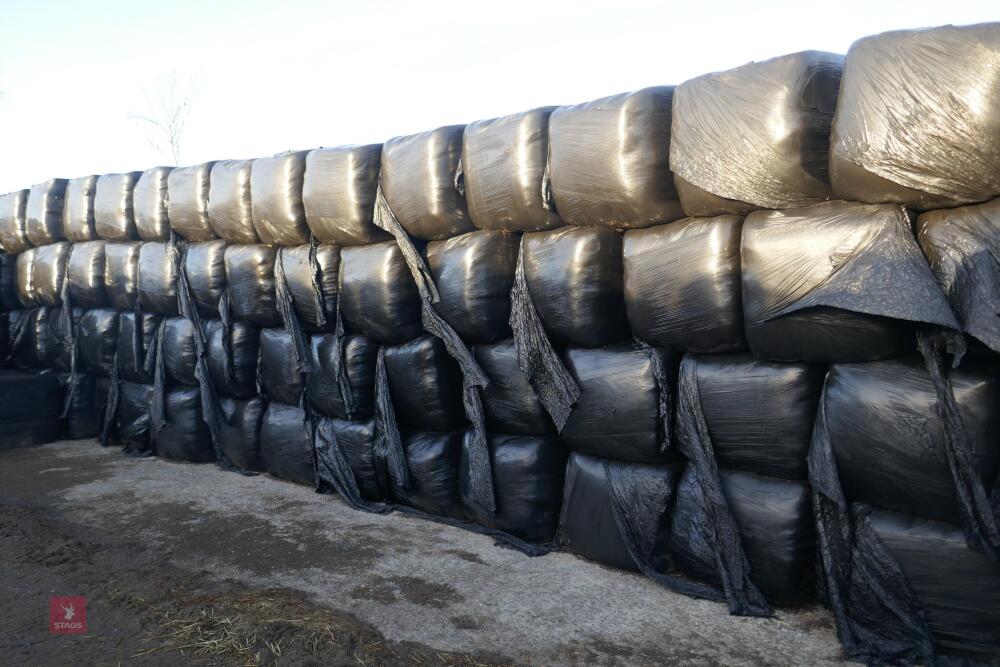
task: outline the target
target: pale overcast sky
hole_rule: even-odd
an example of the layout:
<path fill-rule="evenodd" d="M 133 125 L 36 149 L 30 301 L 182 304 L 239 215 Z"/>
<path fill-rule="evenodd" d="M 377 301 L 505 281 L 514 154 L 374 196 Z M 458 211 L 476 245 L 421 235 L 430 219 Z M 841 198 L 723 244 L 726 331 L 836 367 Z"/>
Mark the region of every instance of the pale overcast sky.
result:
<path fill-rule="evenodd" d="M 699 74 L 806 48 L 842 52 L 858 37 L 891 29 L 1000 20 L 998 0 L 975 2 L 843 0 L 833 3 L 723 0 L 699 2 L 589 1 L 411 2 L 392 0 L 344 3 L 330 0 L 213 0 L 129 1 L 1 0 L 0 5 L 0 193 L 50 178 L 139 169 L 171 162 L 150 146 L 130 112 L 144 112 L 143 83 L 150 86 L 170 71 L 197 80 L 200 91 L 192 108 L 183 142 L 183 163 L 264 155 L 290 149 L 373 142 L 442 125 L 467 122 L 549 104 L 568 104 L 651 85 L 675 84 Z"/>

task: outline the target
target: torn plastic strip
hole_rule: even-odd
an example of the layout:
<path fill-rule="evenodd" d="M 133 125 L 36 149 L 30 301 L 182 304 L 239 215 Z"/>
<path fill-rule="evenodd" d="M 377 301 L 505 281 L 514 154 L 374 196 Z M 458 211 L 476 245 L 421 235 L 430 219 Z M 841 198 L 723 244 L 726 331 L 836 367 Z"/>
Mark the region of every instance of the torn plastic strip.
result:
<path fill-rule="evenodd" d="M 339 445 L 331 420 L 313 415 L 312 424 L 312 433 L 314 456 L 314 463 L 319 484 L 317 490 L 321 492 L 332 489 L 351 507 L 358 510 L 373 513 L 385 514 L 393 511 L 393 507 L 388 503 L 367 501 L 362 497 L 352 470 L 346 457 Z"/>
<path fill-rule="evenodd" d="M 311 369 L 310 351 L 297 315 L 294 309 L 293 299 L 288 288 L 283 266 L 284 248 L 279 248 L 274 266 L 274 275 L 277 306 L 285 328 L 292 340 L 296 366 L 300 373 L 308 373 Z"/>
<path fill-rule="evenodd" d="M 453 184 L 456 191 L 464 198 L 466 194 L 463 159 L 460 157 L 457 164 L 453 180 Z"/>
<path fill-rule="evenodd" d="M 321 329 L 325 328 L 327 323 L 326 319 L 325 304 L 319 278 L 321 271 L 317 258 L 317 254 L 319 243 L 314 234 L 310 233 L 310 237 L 308 259 L 312 289 L 313 305 L 317 320 L 316 324 Z"/>
<path fill-rule="evenodd" d="M 228 285 L 222 292 L 219 300 L 218 309 L 220 317 L 223 339 L 222 351 L 224 368 L 227 380 L 231 382 L 235 382 L 235 371 L 231 346 L 232 324 L 230 308 L 230 297 Z"/>
<path fill-rule="evenodd" d="M 550 162 L 547 157 L 541 181 L 541 200 L 543 209 L 549 211 L 556 212 L 556 207 L 554 197 L 551 186 L 551 171 Z"/>
<path fill-rule="evenodd" d="M 116 417 L 120 394 L 120 374 L 117 350 L 114 356 L 111 375 L 109 383 L 109 388 L 102 415 L 99 441 L 102 447 L 107 447 L 110 443 L 110 437 Z"/>
<path fill-rule="evenodd" d="M 5 364 L 9 362 L 17 352 L 19 348 L 23 345 L 25 334 L 27 330 L 27 317 L 22 310 L 22 316 L 18 318 L 13 330 L 13 335 L 9 340 L 7 352 L 3 362 Z"/>
<path fill-rule="evenodd" d="M 340 307 L 339 295 L 336 304 L 334 337 L 336 362 L 335 377 L 340 395 L 348 420 L 354 420 L 356 415 L 356 407 L 354 401 L 353 388 L 350 382 L 350 378 L 346 370 L 346 335 Z"/>
<path fill-rule="evenodd" d="M 166 374 L 163 351 L 164 329 L 166 325 L 167 319 L 163 317 L 157 330 L 155 346 L 152 359 L 153 373 L 153 393 L 150 408 L 150 435 L 153 439 L 166 425 Z"/>
<path fill-rule="evenodd" d="M 380 183 L 377 189 L 373 220 L 375 225 L 393 236 L 410 270 L 422 299 L 435 303 L 439 301 L 440 297 L 430 271 L 419 252 L 414 245 L 408 234 L 399 222 L 385 198 Z"/>
<path fill-rule="evenodd" d="M 705 525 L 709 529 L 708 542 L 714 552 L 720 578 L 730 612 L 736 615 L 764 617 L 771 617 L 771 610 L 764 596 L 751 579 L 749 561 L 744 551 L 737 526 L 723 491 L 709 432 L 701 407 L 694 357 L 686 356 L 681 363 L 678 384 L 678 432 L 679 448 L 696 470 L 697 488 L 701 495 L 701 505 L 706 510 Z"/>
<path fill-rule="evenodd" d="M 524 541 L 508 533 L 487 527 L 471 522 L 430 514 L 407 505 L 395 505 L 394 509 L 400 512 L 437 523 L 459 528 L 494 538 L 495 545 L 514 549 L 530 557 L 542 556 L 554 550 L 553 544 L 535 544 Z"/>
<path fill-rule="evenodd" d="M 384 347 L 380 347 L 377 357 L 376 371 L 375 418 L 375 453 L 379 475 L 383 488 L 389 488 L 391 484 L 403 489 L 409 489 L 409 473 L 403 445 L 391 400 L 384 358 Z"/>
<path fill-rule="evenodd" d="M 556 427 L 557 431 L 561 433 L 575 403 L 580 395 L 580 388 L 557 354 L 548 338 L 532 299 L 527 283 L 524 267 L 524 239 L 522 235 L 514 283 L 511 292 L 511 313 L 509 322 L 511 326 L 519 365 Z"/>
<path fill-rule="evenodd" d="M 67 417 L 71 409 L 73 400 L 79 384 L 79 365 L 76 329 L 73 322 L 72 311 L 72 302 L 70 292 L 68 270 L 62 281 L 61 294 L 60 325 L 65 338 L 61 343 L 64 347 L 68 348 L 70 359 L 70 369 L 68 385 L 64 398 L 63 408 L 59 416 L 61 420 Z"/>
<path fill-rule="evenodd" d="M 965 430 L 959 408 L 950 382 L 945 373 L 943 351 L 962 347 L 953 341 L 962 334 L 944 330 L 924 327 L 917 331 L 917 344 L 931 378 L 936 395 L 935 409 L 942 422 L 945 449 L 961 515 L 963 529 L 969 546 L 977 551 L 986 553 L 1000 561 L 1000 519 L 983 483 L 975 469 L 972 448 Z"/>
<path fill-rule="evenodd" d="M 672 447 L 674 395 L 661 358 L 656 349 L 637 339 L 633 343 L 646 353 L 650 361 L 659 396 L 658 401 L 658 415 L 660 419 L 661 436 L 660 445 L 660 452 L 665 453 Z"/>

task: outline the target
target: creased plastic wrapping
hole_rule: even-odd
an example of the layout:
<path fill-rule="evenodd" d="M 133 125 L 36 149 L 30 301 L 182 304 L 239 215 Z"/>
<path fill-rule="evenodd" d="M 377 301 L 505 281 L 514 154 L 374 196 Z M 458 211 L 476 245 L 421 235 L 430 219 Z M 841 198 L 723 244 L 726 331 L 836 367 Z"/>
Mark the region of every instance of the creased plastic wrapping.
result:
<path fill-rule="evenodd" d="M 5 311 L 20 309 L 23 305 L 18 292 L 17 281 L 17 257 L 0 250 L 0 310 Z"/>
<path fill-rule="evenodd" d="M 206 318 L 219 318 L 219 302 L 227 284 L 225 261 L 226 240 L 213 240 L 188 244 L 184 261 L 184 267 L 191 295 L 200 315 Z"/>
<path fill-rule="evenodd" d="M 261 329 L 260 334 L 259 373 L 264 396 L 270 400 L 290 405 L 299 405 L 305 386 L 305 377 L 293 362 L 293 340 L 285 329 Z"/>
<path fill-rule="evenodd" d="M 859 39 L 849 50 L 831 138 L 830 175 L 834 190 L 841 199 L 869 202 L 896 202 L 919 209 L 932 209 L 984 201 L 1000 195 L 1000 88 L 997 84 L 996 64 L 1000 55 L 1000 22 L 965 26 L 944 26 L 931 29 L 896 31 Z"/>
<path fill-rule="evenodd" d="M 466 519 L 459 491 L 459 472 L 464 431 L 411 433 L 403 437 L 407 468 L 409 472 L 409 484 L 404 488 L 391 479 L 393 495 L 402 502 L 429 514 L 457 519 Z"/>
<path fill-rule="evenodd" d="M 374 412 L 375 380 L 378 346 L 372 340 L 356 335 L 346 336 L 341 347 L 333 334 L 316 334 L 311 337 L 311 371 L 307 380 L 307 391 L 311 404 L 316 411 L 325 416 L 341 419 L 369 419 Z M 346 375 L 350 396 L 346 401 L 337 380 L 339 369 Z"/>
<path fill-rule="evenodd" d="M 142 243 L 137 241 L 129 242 L 107 242 L 104 247 L 105 257 L 105 289 L 110 305 L 121 309 L 130 310 L 136 306 L 138 299 L 138 289 L 139 257 Z"/>
<path fill-rule="evenodd" d="M 368 246 L 342 248 L 339 283 L 340 309 L 347 329 L 386 344 L 399 343 L 419 336 L 423 333 L 420 296 L 409 269 L 396 242 L 391 241 Z"/>
<path fill-rule="evenodd" d="M 45 306 L 56 306 L 61 303 L 63 292 L 63 282 L 66 276 L 69 257 L 73 244 L 66 242 L 60 242 L 38 247 L 35 252 L 34 260 L 31 265 L 31 289 L 29 293 L 34 303 Z M 22 299 L 26 298 L 23 291 Z"/>
<path fill-rule="evenodd" d="M 225 252 L 225 261 L 230 305 L 233 318 L 262 327 L 270 327 L 282 325 L 282 321 L 277 309 L 275 294 L 274 266 L 278 249 L 262 245 L 229 245 Z"/>
<path fill-rule="evenodd" d="M 629 324 L 634 336 L 651 345 L 671 348 L 684 352 L 717 353 L 745 350 L 741 293 L 740 251 L 742 218 L 730 215 L 711 218 L 690 218 L 671 223 L 625 233 L 623 253 L 625 302 Z"/>
<path fill-rule="evenodd" d="M 923 213 L 917 220 L 917 238 L 943 291 L 964 332 L 983 343 L 995 352 L 1000 352 L 1000 198 L 984 204 Z"/>
<path fill-rule="evenodd" d="M 742 215 L 757 208 L 779 209 L 801 207 L 833 198 L 827 172 L 830 134 L 844 62 L 843 55 L 814 51 L 804 51 L 697 77 L 678 86 L 674 95 L 670 150 L 670 164 L 684 211 L 691 216 L 710 216 L 728 213 Z"/>
<path fill-rule="evenodd" d="M 34 284 L 34 267 L 37 257 L 37 248 L 29 248 L 16 255 L 15 268 L 17 290 L 21 304 L 27 309 L 38 305 L 39 301 Z"/>
<path fill-rule="evenodd" d="M 517 235 L 499 231 L 475 231 L 448 240 L 428 243 L 426 250 L 427 262 L 441 299 L 433 305 L 436 311 L 468 344 L 489 343 L 510 337 L 510 291 L 513 285 L 520 240 Z"/>
<path fill-rule="evenodd" d="M 66 307 L 52 308 L 47 321 L 49 339 L 52 343 L 48 359 L 50 365 L 62 371 L 69 372 L 74 369 L 74 358 L 79 364 L 79 351 L 77 343 L 78 326 L 85 311 L 81 308 L 71 308 L 68 314 L 62 310 Z"/>
<path fill-rule="evenodd" d="M 260 441 L 262 422 L 265 409 L 262 399 L 236 400 L 223 398 L 219 400 L 221 412 L 224 417 L 218 437 L 218 447 L 230 462 L 241 470 L 252 471 L 260 471 L 264 469 L 260 451 Z"/>
<path fill-rule="evenodd" d="M 382 149 L 381 144 L 368 144 L 314 149 L 307 154 L 302 198 L 307 224 L 319 242 L 344 246 L 365 245 L 390 240 L 392 236 L 372 223 L 379 175 Z"/>
<path fill-rule="evenodd" d="M 80 319 L 78 329 L 77 340 L 81 369 L 86 373 L 110 378 L 114 363 L 117 346 L 117 336 L 119 327 L 117 310 L 108 308 L 87 310 Z"/>
<path fill-rule="evenodd" d="M 959 326 L 911 232 L 909 218 L 900 206 L 855 204 L 837 201 L 799 209 L 750 213 L 744 222 L 742 247 L 743 303 L 746 333 L 750 348 L 758 357 L 781 361 L 799 360 L 820 362 L 861 361 L 884 358 L 912 348 L 912 323 L 922 322 L 957 330 Z"/>
<path fill-rule="evenodd" d="M 299 246 L 283 248 L 279 254 L 289 295 L 292 300 L 294 311 L 305 332 L 316 332 L 333 329 L 336 324 L 336 316 L 340 260 L 340 247 L 328 244 L 307 244 Z"/>
<path fill-rule="evenodd" d="M 547 171 L 549 118 L 555 107 L 542 107 L 499 118 L 476 121 L 466 126 L 463 138 L 462 165 L 469 216 L 476 227 L 486 230 L 537 231 L 556 228 L 564 224 L 556 212 L 550 189 Z"/>
<path fill-rule="evenodd" d="M 221 320 L 204 320 L 204 326 L 207 349 L 206 360 L 214 388 L 219 396 L 242 399 L 250 399 L 257 394 L 257 378 L 260 334 L 256 328 L 241 322 L 232 322 L 226 327 Z"/>
<path fill-rule="evenodd" d="M 95 231 L 100 238 L 112 241 L 123 241 L 134 240 L 138 238 L 135 221 L 133 201 L 133 190 L 142 172 L 127 172 L 129 173 L 105 174 L 99 177 L 96 186 L 94 203 Z"/>
<path fill-rule="evenodd" d="M 153 398 L 153 388 L 152 384 L 146 384 L 122 381 L 120 390 L 116 416 L 115 438 L 124 448 L 126 452 L 138 455 L 150 453 L 152 447 L 149 406 Z"/>
<path fill-rule="evenodd" d="M 58 422 L 60 388 L 58 378 L 53 374 L 42 374 L 4 369 L 0 374 L 0 421 L 4 426 L 0 431 L 0 450 L 47 443 L 59 439 Z"/>
<path fill-rule="evenodd" d="M 408 136 L 392 138 L 384 144 L 382 150 L 380 184 L 386 201 L 400 224 L 413 237 L 426 240 L 441 240 L 474 230 L 469 217 L 464 195 L 460 189 L 458 169 L 461 160 L 464 125 L 451 125 Z"/>
<path fill-rule="evenodd" d="M 271 245 L 300 245 L 309 241 L 310 232 L 306 222 L 302 198 L 302 192 L 306 163 L 306 151 L 291 151 L 274 156 L 255 159 L 250 176 L 253 224 L 260 242 Z"/>
<path fill-rule="evenodd" d="M 462 398 L 463 384 L 461 369 L 437 337 L 426 335 L 411 341 L 395 346 L 385 348 L 385 361 L 393 404 L 400 429 L 418 431 L 446 431 L 465 427 L 465 420 Z"/>
<path fill-rule="evenodd" d="M 98 238 L 95 226 L 95 198 L 98 176 L 93 175 L 70 179 L 67 183 L 65 191 L 62 225 L 65 238 L 70 241 L 81 242 L 94 240 Z"/>
<path fill-rule="evenodd" d="M 162 339 L 162 352 L 167 378 L 171 386 L 182 385 L 197 387 L 199 382 L 195 372 L 198 357 L 195 324 L 186 318 L 182 317 L 166 317 L 159 333 Z"/>
<path fill-rule="evenodd" d="M 25 211 L 25 227 L 28 239 L 34 246 L 40 246 L 65 240 L 62 223 L 67 179 L 55 178 L 35 185 L 30 188 Z"/>
<path fill-rule="evenodd" d="M 142 240 L 153 241 L 165 241 L 169 239 L 171 230 L 168 215 L 167 199 L 168 195 L 168 177 L 173 168 L 169 167 L 159 166 L 147 170 L 142 173 L 135 185 L 133 191 L 133 204 L 136 227 L 139 236 Z"/>
<path fill-rule="evenodd" d="M 498 343 L 474 346 L 475 359 L 489 379 L 489 384 L 481 392 L 486 425 L 490 430 L 505 434 L 546 436 L 556 434 L 555 426 L 518 363 L 517 351 L 513 340 L 509 339 Z"/>
<path fill-rule="evenodd" d="M 217 236 L 211 225 L 208 213 L 209 193 L 211 173 L 214 162 L 207 162 L 197 165 L 175 168 L 167 176 L 167 215 L 171 229 L 182 237 L 191 242 L 201 242 L 214 240 Z"/>
<path fill-rule="evenodd" d="M 255 244 L 261 241 L 254 227 L 251 194 L 251 186 L 252 160 L 222 160 L 214 163 L 211 171 L 208 208 L 208 216 L 212 229 L 218 237 L 237 244 Z"/>
<path fill-rule="evenodd" d="M 96 437 L 100 431 L 100 423 L 106 398 L 108 393 L 108 379 L 87 375 L 80 375 L 77 380 L 67 409 L 61 420 L 60 427 L 62 436 L 68 439 L 88 439 Z M 68 375 L 61 375 L 60 380 L 66 392 L 70 380 Z"/>
<path fill-rule="evenodd" d="M 261 429 L 261 457 L 266 471 L 270 474 L 286 480 L 310 486 L 315 486 L 313 446 L 304 411 L 297 407 L 271 402 L 265 412 Z"/>
<path fill-rule="evenodd" d="M 169 390 L 165 396 L 165 425 L 157 432 L 154 428 L 153 439 L 156 455 L 169 460 L 199 463 L 216 461 L 216 455 L 209 429 L 203 418 L 200 390 L 191 386 Z"/>
<path fill-rule="evenodd" d="M 387 491 L 380 478 L 375 453 L 376 426 L 373 421 L 349 421 L 337 419 L 322 419 L 317 433 L 316 448 L 317 460 L 329 461 L 332 454 L 341 460 L 336 467 L 341 478 L 334 483 L 338 492 L 350 506 L 363 510 L 384 513 L 391 508 L 380 504 L 386 497 Z M 331 452 L 331 444 L 335 442 L 338 453 Z M 328 469 L 333 468 L 327 464 Z"/>
<path fill-rule="evenodd" d="M 560 107 L 552 113 L 549 123 L 549 164 L 552 192 L 559 215 L 569 224 L 583 226 L 600 226 L 622 229 L 641 227 L 667 222 L 683 217 L 669 165 L 673 87 L 660 86 L 612 96 L 577 105 Z"/>
<path fill-rule="evenodd" d="M 155 350 L 155 337 L 159 329 L 161 316 L 157 314 L 138 311 L 126 311 L 120 313 L 118 318 L 117 349 L 117 363 L 120 375 L 124 381 L 142 384 L 151 384 L 153 379 L 152 367 L 149 357 Z"/>
<path fill-rule="evenodd" d="M 179 254 L 171 242 L 143 242 L 140 248 L 138 263 L 138 282 L 139 302 L 142 309 L 166 315 L 179 315 L 177 284 L 179 271 L 181 270 Z"/>
<path fill-rule="evenodd" d="M 40 307 L 26 310 L 14 311 L 7 314 L 9 330 L 8 334 L 10 362 L 15 368 L 44 368 L 48 367 L 55 351 L 55 343 L 51 337 L 52 333 L 49 326 L 50 318 L 49 308 Z"/>
<path fill-rule="evenodd" d="M 73 243 L 69 258 L 67 273 L 69 284 L 69 290 L 73 306 L 87 308 L 95 308 L 104 306 L 108 303 L 105 286 L 105 241 L 98 240 Z"/>
<path fill-rule="evenodd" d="M 0 195 L 0 244 L 7 253 L 13 254 L 20 253 L 32 246 L 26 231 L 26 209 L 29 190 L 25 189 Z"/>

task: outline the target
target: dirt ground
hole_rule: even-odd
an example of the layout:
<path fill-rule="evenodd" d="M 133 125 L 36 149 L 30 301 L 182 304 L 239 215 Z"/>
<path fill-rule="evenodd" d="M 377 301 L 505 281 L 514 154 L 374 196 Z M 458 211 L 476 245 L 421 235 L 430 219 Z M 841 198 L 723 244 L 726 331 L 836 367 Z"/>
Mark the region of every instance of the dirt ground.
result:
<path fill-rule="evenodd" d="M 830 616 L 820 608 L 785 610 L 766 620 L 729 617 L 722 605 L 678 596 L 639 576 L 606 568 L 562 553 L 534 559 L 494 545 L 490 538 L 404 515 L 373 516 L 351 510 L 338 500 L 267 476 L 245 477 L 208 465 L 179 465 L 155 459 L 130 459 L 84 440 L 0 453 L 0 665 L 99 665 L 400 665 L 837 664 L 842 659 Z M 48 632 L 49 598 L 55 595 L 86 595 L 88 635 L 55 637 Z"/>

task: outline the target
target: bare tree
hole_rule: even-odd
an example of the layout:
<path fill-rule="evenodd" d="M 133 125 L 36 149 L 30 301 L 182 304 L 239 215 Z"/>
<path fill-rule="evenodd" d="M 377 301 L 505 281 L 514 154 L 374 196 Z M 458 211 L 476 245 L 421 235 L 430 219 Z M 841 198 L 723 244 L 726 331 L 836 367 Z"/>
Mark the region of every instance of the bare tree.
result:
<path fill-rule="evenodd" d="M 128 117 L 136 121 L 137 125 L 143 128 L 146 139 L 153 148 L 177 165 L 181 164 L 181 152 L 183 131 L 192 105 L 197 95 L 197 87 L 193 79 L 173 72 L 158 77 L 151 91 L 145 84 L 140 83 L 146 105 L 146 113 L 129 113 Z"/>

